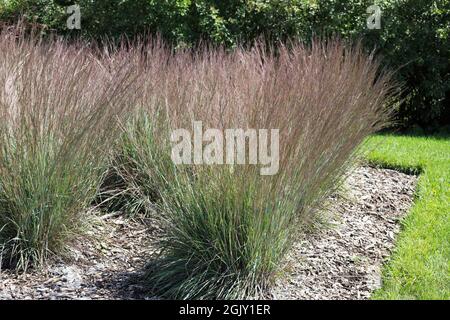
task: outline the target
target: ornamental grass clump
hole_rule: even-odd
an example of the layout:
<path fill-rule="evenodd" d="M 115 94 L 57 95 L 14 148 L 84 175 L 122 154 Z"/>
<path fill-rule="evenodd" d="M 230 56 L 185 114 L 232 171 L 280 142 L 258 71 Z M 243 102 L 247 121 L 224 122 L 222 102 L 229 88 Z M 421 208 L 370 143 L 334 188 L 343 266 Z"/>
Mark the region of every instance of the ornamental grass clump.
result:
<path fill-rule="evenodd" d="M 158 243 L 161 253 L 150 262 L 146 279 L 153 292 L 163 297 L 189 299 L 227 298 L 244 298 L 261 296 L 270 287 L 283 265 L 283 259 L 301 231 L 320 215 L 329 197 L 346 175 L 358 153 L 358 147 L 368 135 L 382 128 L 389 120 L 392 111 L 391 102 L 397 91 L 389 72 L 383 72 L 374 57 L 363 52 L 358 45 L 351 47 L 335 40 L 324 42 L 315 41 L 308 47 L 298 44 L 268 48 L 259 43 L 250 49 L 239 48 L 231 52 L 215 48 L 201 48 L 193 52 L 187 50 L 173 53 L 155 44 L 145 48 L 146 59 L 133 59 L 141 62 L 143 93 L 139 105 L 141 109 L 134 120 L 125 125 L 118 147 L 115 168 L 132 195 L 127 202 L 133 210 L 152 205 L 161 224 L 163 235 Z M 231 164 L 223 158 L 212 164 L 205 164 L 205 150 L 215 140 L 206 134 L 207 128 L 223 133 L 230 129 L 278 131 L 278 147 L 269 149 L 269 156 L 279 155 L 275 174 L 262 175 L 262 162 L 251 162 L 251 138 L 245 138 L 245 162 Z M 195 146 L 189 151 L 191 163 L 175 164 L 173 156 L 173 136 L 174 130 L 181 129 L 195 145 L 195 124 L 200 122 L 202 126 L 201 155 L 195 162 Z"/>
<path fill-rule="evenodd" d="M 117 120 L 133 106 L 134 90 L 130 91 L 135 75 L 119 54 L 98 54 L 81 43 L 70 45 L 60 40 L 42 39 L 33 32 L 24 32 L 17 26 L 2 29 L 0 35 L 0 248 L 1 265 L 24 270 L 28 267 L 42 264 L 51 253 L 62 253 L 69 237 L 78 230 L 83 214 L 90 205 L 103 175 L 106 151 L 117 132 Z"/>

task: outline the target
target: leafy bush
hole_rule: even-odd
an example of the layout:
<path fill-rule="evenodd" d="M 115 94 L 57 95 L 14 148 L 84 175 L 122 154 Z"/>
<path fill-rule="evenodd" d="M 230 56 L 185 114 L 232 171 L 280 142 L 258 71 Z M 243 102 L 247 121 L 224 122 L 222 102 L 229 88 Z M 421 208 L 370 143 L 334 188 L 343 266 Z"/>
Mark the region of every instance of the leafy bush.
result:
<path fill-rule="evenodd" d="M 44 44 L 37 36 L 25 39 L 19 29 L 2 30 L 0 34 L 0 112 L 1 120 L 0 131 L 0 254 L 4 265 L 21 269 L 42 263 L 49 253 L 61 252 L 67 239 L 79 226 L 80 218 L 94 197 L 103 173 L 106 147 L 115 134 L 115 121 L 132 103 L 133 97 L 126 89 L 132 82 L 130 69 L 117 56 L 114 63 L 105 58 L 95 58 L 91 51 L 80 44 L 69 46 L 63 42 L 57 41 Z"/>
<path fill-rule="evenodd" d="M 312 34 L 321 35 L 338 34 L 347 39 L 363 38 L 366 49 L 375 49 L 384 57 L 383 63 L 398 71 L 397 79 L 402 81 L 407 88 L 397 114 L 397 124 L 404 126 L 418 124 L 427 127 L 450 123 L 450 63 L 448 57 L 450 53 L 450 0 L 383 0 L 375 1 L 382 9 L 381 30 L 369 30 L 366 26 L 367 8 L 374 4 L 373 0 L 351 0 L 347 1 L 331 0 L 299 0 L 291 1 L 273 0 L 229 1 L 207 0 L 78 0 L 82 13 L 82 30 L 66 31 L 64 7 L 51 0 L 2 0 L 4 9 L 0 14 L 0 20 L 17 19 L 18 12 L 23 11 L 28 19 L 34 20 L 67 35 L 84 35 L 94 39 L 106 35 L 117 37 L 122 34 L 130 36 L 149 30 L 160 32 L 165 39 L 180 46 L 190 46 L 202 39 L 234 48 L 239 42 L 250 42 L 263 35 L 273 42 L 294 38 L 310 39 Z"/>
<path fill-rule="evenodd" d="M 59 6 L 53 0 L 0 0 L 0 21 L 9 23 L 10 24 L 16 24 L 21 19 L 26 21 L 24 22 L 34 22 L 47 29 L 49 28 L 57 31 L 63 33 L 66 28 L 66 16 L 64 8 Z"/>
<path fill-rule="evenodd" d="M 450 62 L 448 58 L 450 54 L 450 0 L 381 0 L 376 2 L 382 9 L 381 30 L 370 30 L 366 28 L 366 8 L 374 2 L 370 0 L 362 1 L 358 0 L 344 1 L 326 0 L 319 3 L 313 29 L 342 34 L 346 38 L 362 37 L 367 48 L 375 48 L 384 58 L 383 62 L 393 70 L 397 70 L 397 79 L 402 81 L 406 89 L 397 116 L 398 123 L 404 126 L 418 124 L 427 127 L 450 123 Z"/>
<path fill-rule="evenodd" d="M 3 20 L 8 19 L 17 19 L 20 13 L 24 13 L 27 20 L 37 22 L 65 34 L 77 33 L 77 31 L 68 32 L 65 21 L 68 16 L 65 12 L 65 7 L 70 4 L 75 3 L 80 5 L 82 17 L 82 29 L 79 33 L 95 38 L 107 35 L 117 37 L 123 34 L 130 36 L 143 33 L 147 30 L 160 32 L 166 40 L 181 44 L 190 44 L 202 39 L 231 46 L 236 45 L 237 38 L 243 41 L 255 39 L 262 33 L 270 33 L 275 40 L 302 34 L 304 30 L 303 26 L 307 26 L 303 20 L 311 10 L 310 0 L 295 0 L 286 5 L 285 1 L 275 0 L 230 1 L 204 0 L 78 0 L 73 1 L 55 0 L 2 0 L 4 9 L 0 16 Z"/>
<path fill-rule="evenodd" d="M 171 298 L 240 298 L 258 295 L 271 284 L 279 269 L 284 256 L 301 229 L 317 217 L 327 198 L 339 183 L 357 153 L 357 147 L 366 136 L 385 125 L 391 111 L 388 106 L 393 93 L 389 74 L 378 74 L 379 66 L 359 48 L 349 49 L 334 40 L 324 44 L 315 42 L 309 49 L 295 43 L 290 49 L 281 46 L 276 54 L 259 44 L 249 51 L 238 49 L 228 53 L 223 50 L 200 48 L 195 51 L 181 50 L 174 54 L 154 45 L 138 51 L 146 52 L 148 64 L 143 64 L 141 83 L 145 94 L 140 103 L 142 110 L 134 121 L 125 127 L 119 145 L 116 167 L 135 194 L 142 194 L 137 199 L 152 199 L 146 203 L 155 202 L 164 235 L 158 242 L 162 254 L 150 263 L 146 278 L 154 293 Z M 175 165 L 171 158 L 170 132 L 174 129 L 183 128 L 192 132 L 192 121 L 202 121 L 204 128 L 231 129 L 280 129 L 279 172 L 271 176 L 260 176 L 261 165 L 199 165 L 193 164 Z M 146 206 L 142 202 L 130 207 Z"/>

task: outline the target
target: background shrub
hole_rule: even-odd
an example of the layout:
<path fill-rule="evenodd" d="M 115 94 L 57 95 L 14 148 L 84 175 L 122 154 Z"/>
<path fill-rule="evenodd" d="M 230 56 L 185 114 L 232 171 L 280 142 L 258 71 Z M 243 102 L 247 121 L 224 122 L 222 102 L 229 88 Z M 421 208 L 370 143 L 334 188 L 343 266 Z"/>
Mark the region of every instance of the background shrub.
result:
<path fill-rule="evenodd" d="M 397 77 L 405 86 L 402 103 L 399 108 L 397 118 L 400 125 L 404 127 L 416 124 L 426 127 L 432 127 L 450 123 L 450 62 L 448 58 L 450 54 L 450 0 L 388 0 L 376 1 L 382 9 L 381 30 L 369 30 L 365 27 L 366 21 L 365 9 L 375 1 L 345 1 L 324 0 L 319 3 L 315 17 L 314 30 L 322 30 L 326 33 L 337 33 L 351 39 L 362 36 L 366 47 L 373 48 L 384 58 L 383 62 L 393 70 L 397 70 Z"/>
<path fill-rule="evenodd" d="M 67 1 L 40 0 L 0 0 L 0 20 L 16 21 L 22 11 L 28 20 L 35 21 L 61 33 L 71 36 L 83 35 L 93 39 L 105 36 L 118 37 L 124 34 L 132 36 L 148 30 L 160 32 L 165 40 L 182 47 L 191 45 L 202 39 L 233 48 L 239 42 L 250 42 L 263 35 L 272 42 L 283 41 L 289 38 L 311 39 L 311 34 L 322 35 L 338 34 L 347 39 L 363 38 L 365 46 L 370 50 L 375 49 L 384 57 L 383 64 L 397 71 L 397 79 L 403 81 L 406 88 L 397 112 L 397 126 L 404 127 L 418 125 L 429 128 L 450 123 L 450 63 L 448 57 L 450 53 L 450 0 L 351 0 L 347 1 L 333 0 L 294 0 L 290 1 L 276 0 L 225 1 L 211 0 L 87 0 L 68 1 L 80 4 L 82 12 L 82 31 L 68 31 L 65 27 L 67 15 L 64 11 L 65 7 L 55 3 L 67 4 Z M 382 30 L 368 30 L 366 26 L 367 7 L 375 3 L 382 8 Z"/>

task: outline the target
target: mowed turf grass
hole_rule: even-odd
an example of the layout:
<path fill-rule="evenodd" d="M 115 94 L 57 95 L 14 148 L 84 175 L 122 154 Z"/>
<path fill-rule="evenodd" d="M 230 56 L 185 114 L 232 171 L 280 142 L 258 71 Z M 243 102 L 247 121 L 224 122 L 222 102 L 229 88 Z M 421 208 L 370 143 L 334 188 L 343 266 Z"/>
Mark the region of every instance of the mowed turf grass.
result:
<path fill-rule="evenodd" d="M 413 206 L 408 215 L 402 223 L 402 231 L 399 236 L 393 255 L 383 271 L 383 287 L 374 294 L 373 298 L 378 299 L 450 299 L 450 147 L 450 133 L 431 136 L 384 134 L 370 137 L 368 145 L 371 150 L 368 156 L 369 162 L 378 166 L 395 169 L 408 173 L 419 174 L 419 180 Z"/>

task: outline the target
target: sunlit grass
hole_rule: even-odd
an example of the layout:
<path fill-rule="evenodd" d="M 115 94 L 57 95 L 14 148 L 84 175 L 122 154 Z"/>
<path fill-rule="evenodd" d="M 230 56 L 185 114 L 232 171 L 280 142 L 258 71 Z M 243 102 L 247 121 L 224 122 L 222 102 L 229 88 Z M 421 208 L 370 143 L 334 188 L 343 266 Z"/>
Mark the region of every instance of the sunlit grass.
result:
<path fill-rule="evenodd" d="M 450 299 L 450 136 L 444 133 L 439 135 L 429 136 L 400 135 L 390 134 L 373 136 L 368 142 L 372 150 L 368 157 L 373 164 L 396 169 L 401 171 L 419 173 L 419 181 L 413 206 L 408 215 L 403 222 L 402 229 L 393 254 L 384 270 L 383 277 L 383 287 L 374 294 L 374 299 Z"/>

